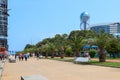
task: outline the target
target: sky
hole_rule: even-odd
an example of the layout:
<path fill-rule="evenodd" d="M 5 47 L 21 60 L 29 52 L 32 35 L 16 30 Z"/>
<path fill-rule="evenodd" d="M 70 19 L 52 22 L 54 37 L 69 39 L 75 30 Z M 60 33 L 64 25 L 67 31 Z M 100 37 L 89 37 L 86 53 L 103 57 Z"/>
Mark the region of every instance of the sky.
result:
<path fill-rule="evenodd" d="M 46 38 L 51 38 L 55 36 L 57 34 L 65 34 L 63 33 L 69 34 L 71 31 L 76 30 L 80 30 L 80 16 L 82 12 L 88 12 L 90 17 L 89 21 L 88 22 L 90 25 L 104 23 L 116 22 L 120 22 L 120 9 L 119 11 L 120 4 L 120 0 L 8 0 L 8 7 L 10 16 L 8 18 L 8 40 L 9 50 L 14 51 L 19 51 L 23 50 L 27 43 L 28 44 L 35 44 L 42 40 Z"/>

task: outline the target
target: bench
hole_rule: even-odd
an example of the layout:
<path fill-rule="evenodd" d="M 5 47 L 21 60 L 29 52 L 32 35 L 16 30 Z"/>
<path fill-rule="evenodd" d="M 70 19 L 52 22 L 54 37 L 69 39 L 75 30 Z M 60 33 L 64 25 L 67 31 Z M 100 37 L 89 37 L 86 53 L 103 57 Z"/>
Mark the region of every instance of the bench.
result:
<path fill-rule="evenodd" d="M 17 61 L 14 59 L 9 59 L 10 64 L 11 63 L 15 63 Z"/>
<path fill-rule="evenodd" d="M 89 62 L 90 58 L 88 57 L 76 57 L 74 60 L 75 63 L 84 62 Z"/>
<path fill-rule="evenodd" d="M 9 62 L 11 63 L 15 63 L 16 61 L 16 60 L 14 56 L 9 56 Z"/>
<path fill-rule="evenodd" d="M 42 59 L 44 57 L 41 55 L 40 54 L 39 59 Z"/>
<path fill-rule="evenodd" d="M 48 79 L 42 76 L 38 75 L 32 75 L 30 76 L 21 76 L 21 80 L 48 80 Z"/>

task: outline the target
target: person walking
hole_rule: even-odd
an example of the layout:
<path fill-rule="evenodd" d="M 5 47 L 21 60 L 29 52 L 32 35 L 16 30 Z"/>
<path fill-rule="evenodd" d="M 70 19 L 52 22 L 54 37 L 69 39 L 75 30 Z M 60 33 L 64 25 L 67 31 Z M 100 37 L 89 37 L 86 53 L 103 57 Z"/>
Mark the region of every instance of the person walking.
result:
<path fill-rule="evenodd" d="M 22 54 L 21 58 L 22 56 L 22 62 L 24 58 L 24 54 Z"/>
<path fill-rule="evenodd" d="M 21 56 L 23 55 L 20 54 L 18 56 L 20 62 L 21 60 Z"/>
<path fill-rule="evenodd" d="M 27 53 L 23 56 L 25 57 L 25 61 L 27 61 L 29 55 Z"/>

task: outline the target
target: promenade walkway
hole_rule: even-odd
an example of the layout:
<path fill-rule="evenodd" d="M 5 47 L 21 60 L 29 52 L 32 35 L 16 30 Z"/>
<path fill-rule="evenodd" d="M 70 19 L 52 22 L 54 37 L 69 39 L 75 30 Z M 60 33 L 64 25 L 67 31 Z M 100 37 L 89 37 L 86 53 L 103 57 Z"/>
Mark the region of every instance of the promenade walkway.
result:
<path fill-rule="evenodd" d="M 49 80 L 120 80 L 120 69 L 118 68 L 113 68 L 97 66 L 88 65 L 84 65 L 76 64 L 68 62 L 54 61 L 56 60 L 41 59 L 37 60 L 36 58 L 31 58 L 27 61 L 18 61 L 15 63 L 9 63 L 7 60 L 4 66 L 4 68 L 2 76 L 2 80 L 20 80 L 21 76 L 34 75 L 40 75 L 47 78 Z"/>

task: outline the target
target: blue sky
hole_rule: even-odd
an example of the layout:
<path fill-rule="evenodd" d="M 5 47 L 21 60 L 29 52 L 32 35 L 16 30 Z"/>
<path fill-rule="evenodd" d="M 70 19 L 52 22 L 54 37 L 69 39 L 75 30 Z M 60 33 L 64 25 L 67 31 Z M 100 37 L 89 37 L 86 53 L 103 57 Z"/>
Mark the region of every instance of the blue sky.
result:
<path fill-rule="evenodd" d="M 85 11 L 89 13 L 90 17 L 89 23 L 90 25 L 94 24 L 103 23 L 116 22 L 120 22 L 120 9 L 119 11 L 120 4 L 120 0 L 8 0 L 8 8 L 12 10 L 9 11 L 10 16 L 7 18 L 9 18 L 8 25 L 8 40 L 9 50 L 18 51 L 23 50 L 26 44 L 35 44 L 45 38 L 52 37 L 56 34 L 62 34 L 66 33 L 68 34 L 73 30 L 79 30 L 80 20 L 79 18 L 81 13 Z"/>

